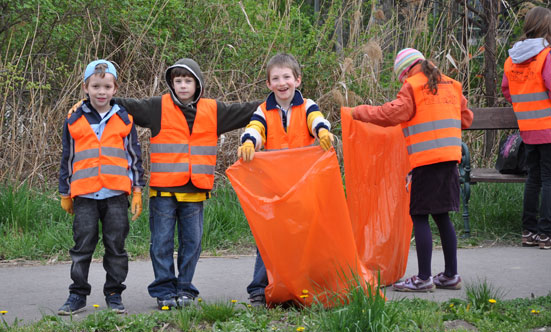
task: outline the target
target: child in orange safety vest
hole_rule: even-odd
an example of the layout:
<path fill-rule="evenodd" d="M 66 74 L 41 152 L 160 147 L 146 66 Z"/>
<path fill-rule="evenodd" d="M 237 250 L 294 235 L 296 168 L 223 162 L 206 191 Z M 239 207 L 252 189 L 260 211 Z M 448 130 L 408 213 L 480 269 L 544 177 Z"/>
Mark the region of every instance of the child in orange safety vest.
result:
<path fill-rule="evenodd" d="M 505 63 L 502 85 L 502 91 L 506 99 L 511 102 L 516 116 L 522 140 L 525 144 L 526 158 L 526 164 L 528 168 L 528 175 L 525 185 L 522 220 L 522 245 L 539 247 L 541 249 L 551 249 L 551 99 L 549 93 L 551 89 L 551 10 L 543 7 L 534 7 L 526 15 L 521 39 L 509 50 L 509 56 Z"/>
<path fill-rule="evenodd" d="M 405 138 L 411 166 L 411 189 L 410 212 L 413 221 L 419 274 L 393 285 L 395 291 L 416 292 L 431 292 L 436 288 L 461 289 L 461 278 L 457 272 L 457 241 L 455 231 L 448 214 L 449 211 L 459 211 L 459 179 L 457 165 L 461 158 L 461 129 L 470 127 L 474 115 L 467 107 L 467 102 L 460 83 L 444 75 L 416 49 L 406 48 L 397 53 L 393 69 L 403 84 L 396 99 L 381 106 L 360 105 L 352 109 L 351 114 L 354 119 L 382 126 L 393 126 L 401 124 Z M 433 218 L 439 229 L 444 254 L 445 270 L 433 277 L 431 273 L 432 235 L 429 224 L 429 213 Z"/>
<path fill-rule="evenodd" d="M 280 53 L 272 57 L 267 64 L 267 87 L 272 91 L 264 102 L 255 111 L 241 138 L 242 145 L 238 148 L 238 157 L 242 157 L 244 162 L 250 162 L 254 157 L 255 152 L 261 149 L 268 150 L 276 150 L 309 146 L 314 144 L 317 137 L 322 148 L 327 151 L 332 147 L 333 136 L 330 132 L 331 125 L 323 116 L 315 102 L 309 99 L 305 99 L 297 89 L 300 85 L 302 77 L 299 64 L 291 54 Z M 267 272 L 260 254 L 257 248 L 257 254 L 252 281 L 247 288 L 250 302 L 252 306 L 265 306 L 266 302 L 264 290 L 268 284 Z"/>
<path fill-rule="evenodd" d="M 61 196 L 61 206 L 67 213 L 75 215 L 73 223 L 73 238 L 76 244 L 70 251 L 72 261 L 71 270 L 72 283 L 69 288 L 70 295 L 65 303 L 58 310 L 58 315 L 72 315 L 84 310 L 86 305 L 86 297 L 91 293 L 91 286 L 88 282 L 88 273 L 93 254 L 98 241 L 98 220 L 102 221 L 102 237 L 105 248 L 103 263 L 106 273 L 106 279 L 103 290 L 108 308 L 118 313 L 126 313 L 121 296 L 126 287 L 123 283 L 128 273 L 128 256 L 125 250 L 125 240 L 129 232 L 128 209 L 128 196 L 133 192 L 131 206 L 134 222 L 142 211 L 141 191 L 144 184 L 141 152 L 133 119 L 122 106 L 113 102 L 112 98 L 117 90 L 117 73 L 113 64 L 105 60 L 95 60 L 87 66 L 84 75 L 83 88 L 88 97 L 75 112 L 71 112 L 63 124 L 62 153 L 59 182 L 59 189 Z"/>

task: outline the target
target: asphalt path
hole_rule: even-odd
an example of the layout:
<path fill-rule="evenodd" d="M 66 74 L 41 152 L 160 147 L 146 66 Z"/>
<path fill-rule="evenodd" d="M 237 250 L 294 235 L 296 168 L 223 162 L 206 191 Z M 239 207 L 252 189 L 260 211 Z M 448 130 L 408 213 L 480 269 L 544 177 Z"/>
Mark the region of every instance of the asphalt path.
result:
<path fill-rule="evenodd" d="M 544 296 L 551 294 L 551 250 L 542 250 L 535 248 L 511 247 L 462 248 L 458 250 L 458 268 L 465 284 L 474 284 L 486 281 L 489 285 L 503 294 L 502 299 L 524 298 Z M 68 287 L 71 282 L 69 273 L 70 263 L 61 263 L 41 265 L 16 264 L 8 262 L 0 263 L 0 311 L 7 311 L 3 317 L 10 325 L 17 318 L 21 325 L 37 321 L 44 315 L 55 315 L 68 296 Z M 200 257 L 193 283 L 201 291 L 200 297 L 207 302 L 236 300 L 240 302 L 247 302 L 246 286 L 251 281 L 255 256 L 227 256 L 225 257 Z M 151 298 L 147 292 L 147 286 L 153 279 L 152 263 L 148 260 L 130 261 L 128 276 L 126 282 L 127 288 L 123 293 L 123 301 L 129 314 L 149 312 L 157 310 L 155 299 Z M 90 270 L 89 281 L 92 286 L 92 294 L 88 297 L 86 311 L 76 315 L 78 319 L 106 307 L 102 291 L 105 275 L 101 262 L 93 262 Z M 466 298 L 465 288 L 455 291 L 438 289 L 432 293 L 402 293 L 393 291 L 389 286 L 385 291 L 389 300 L 416 297 L 436 301 L 445 301 L 451 298 Z M 442 250 L 433 250 L 432 269 L 433 274 L 443 271 L 444 264 Z M 408 263 L 404 278 L 417 274 L 417 260 L 414 248 L 409 253 Z M 99 309 L 94 309 L 93 304 L 99 304 Z"/>

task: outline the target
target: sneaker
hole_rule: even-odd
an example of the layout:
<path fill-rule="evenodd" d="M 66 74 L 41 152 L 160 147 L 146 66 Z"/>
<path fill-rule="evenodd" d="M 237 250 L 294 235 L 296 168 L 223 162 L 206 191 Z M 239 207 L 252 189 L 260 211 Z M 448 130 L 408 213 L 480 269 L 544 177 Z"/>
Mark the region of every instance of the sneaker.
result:
<path fill-rule="evenodd" d="M 194 299 L 193 298 L 186 295 L 181 295 L 176 298 L 177 307 L 181 308 L 189 306 L 192 304 Z"/>
<path fill-rule="evenodd" d="M 251 295 L 249 298 L 250 303 L 252 307 L 266 307 L 266 302 L 265 295 L 263 294 L 257 294 L 255 295 Z"/>
<path fill-rule="evenodd" d="M 539 240 L 538 234 L 528 231 L 524 230 L 522 233 L 522 246 L 525 247 L 529 247 L 538 246 Z"/>
<path fill-rule="evenodd" d="M 164 299 L 157 298 L 158 309 L 161 310 L 167 310 L 162 308 L 168 308 L 168 310 L 170 310 L 177 307 L 177 303 L 175 298 Z"/>
<path fill-rule="evenodd" d="M 547 235 L 542 235 L 539 235 L 539 248 L 542 249 L 551 249 L 551 238 Z"/>
<path fill-rule="evenodd" d="M 457 290 L 461 289 L 462 285 L 462 281 L 460 276 L 457 274 L 452 277 L 448 277 L 444 275 L 444 272 L 442 272 L 433 277 L 433 281 L 436 287 L 436 288 L 447 289 Z"/>
<path fill-rule="evenodd" d="M 126 313 L 126 310 L 122 302 L 121 294 L 117 293 L 111 293 L 105 297 L 105 300 L 108 308 L 118 314 L 122 314 Z"/>
<path fill-rule="evenodd" d="M 86 296 L 80 295 L 71 292 L 66 302 L 60 307 L 58 311 L 58 315 L 72 315 L 84 311 L 86 306 Z"/>
<path fill-rule="evenodd" d="M 428 280 L 422 280 L 417 276 L 413 276 L 404 281 L 396 283 L 392 286 L 395 291 L 406 292 L 433 292 L 435 288 L 435 283 L 434 285 L 432 276 L 430 276 Z"/>

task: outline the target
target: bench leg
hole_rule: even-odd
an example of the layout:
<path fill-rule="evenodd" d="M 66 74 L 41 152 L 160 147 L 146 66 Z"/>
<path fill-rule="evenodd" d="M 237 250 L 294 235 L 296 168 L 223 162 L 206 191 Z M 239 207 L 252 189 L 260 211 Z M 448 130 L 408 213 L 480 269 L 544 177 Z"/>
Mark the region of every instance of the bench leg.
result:
<path fill-rule="evenodd" d="M 462 199 L 463 211 L 462 215 L 464 223 L 464 238 L 469 238 L 470 236 L 469 210 L 468 207 L 469 206 L 468 202 L 470 198 L 470 193 L 471 189 L 470 186 L 470 182 L 464 182 L 461 186 L 461 193 Z"/>

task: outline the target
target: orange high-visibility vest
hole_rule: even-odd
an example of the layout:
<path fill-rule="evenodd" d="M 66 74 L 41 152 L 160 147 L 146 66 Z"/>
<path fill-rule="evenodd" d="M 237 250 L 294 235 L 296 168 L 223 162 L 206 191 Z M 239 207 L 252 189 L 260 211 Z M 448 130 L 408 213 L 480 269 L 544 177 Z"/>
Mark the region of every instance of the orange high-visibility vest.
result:
<path fill-rule="evenodd" d="M 203 189 L 212 189 L 214 181 L 214 175 L 216 163 L 217 141 L 217 111 L 216 100 L 201 98 L 197 104 L 197 111 L 193 126 L 192 134 L 190 135 L 189 127 L 184 114 L 174 103 L 170 94 L 164 94 L 162 98 L 162 109 L 161 128 L 159 134 L 150 139 L 150 154 L 151 160 L 150 187 L 170 187 L 183 186 L 191 180 L 194 186 Z"/>
<path fill-rule="evenodd" d="M 100 140 L 97 137 L 84 115 L 68 124 L 70 134 L 74 141 L 74 149 L 75 153 L 72 165 L 73 172 L 71 178 L 71 197 L 97 192 L 102 188 L 123 191 L 130 195 L 131 183 L 128 172 L 128 162 L 124 147 L 124 138 L 129 135 L 132 127 L 132 117 L 128 114 L 128 120 L 123 120 L 117 113 L 108 120 Z"/>
<path fill-rule="evenodd" d="M 549 93 L 545 86 L 542 75 L 542 69 L 547 56 L 551 49 L 547 47 L 536 56 L 534 61 L 529 61 L 518 64 L 513 63 L 510 56 L 506 61 L 504 67 L 504 71 L 508 80 L 512 103 L 520 130 L 523 131 L 551 129 L 551 101 L 549 98 Z"/>
<path fill-rule="evenodd" d="M 314 144 L 315 139 L 311 134 L 308 128 L 306 114 L 306 102 L 296 106 L 292 106 L 291 113 L 291 120 L 287 127 L 287 132 L 283 127 L 282 121 L 278 109 L 268 110 L 266 108 L 266 101 L 260 105 L 260 107 L 265 117 L 267 125 L 266 132 L 266 142 L 264 148 L 267 150 L 275 150 L 308 146 Z"/>
<path fill-rule="evenodd" d="M 426 86 L 429 79 L 421 72 L 407 78 L 406 82 L 410 83 L 413 89 L 416 113 L 412 119 L 402 124 L 411 166 L 415 167 L 448 161 L 461 161 L 461 104 L 462 88 L 460 83 L 442 74 L 442 80 L 438 85 L 438 93 L 434 96 Z"/>

